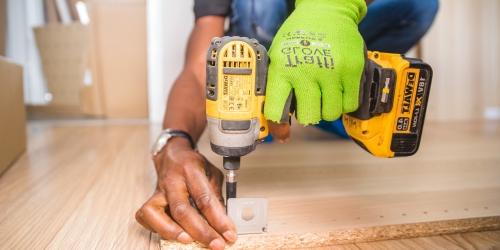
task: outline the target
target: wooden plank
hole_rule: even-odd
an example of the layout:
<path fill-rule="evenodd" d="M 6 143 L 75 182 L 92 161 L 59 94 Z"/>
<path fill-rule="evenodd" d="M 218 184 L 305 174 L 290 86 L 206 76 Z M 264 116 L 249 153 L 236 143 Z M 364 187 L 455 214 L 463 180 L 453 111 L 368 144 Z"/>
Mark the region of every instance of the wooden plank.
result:
<path fill-rule="evenodd" d="M 335 246 L 333 245 L 357 243 L 401 239 L 467 232 L 490 230 L 500 230 L 500 216 L 475 218 L 442 221 L 395 225 L 379 226 L 365 228 L 343 229 L 318 233 L 302 233 L 259 235 L 246 235 L 240 236 L 238 241 L 229 249 L 290 249 Z M 184 249 L 199 249 L 203 247 L 196 243 L 186 245 L 184 244 L 171 241 L 161 241 L 161 249 L 165 250 Z M 447 246 L 442 243 L 438 245 Z M 405 248 L 412 248 L 410 245 Z M 428 246 L 427 249 L 434 247 Z"/>
<path fill-rule="evenodd" d="M 497 228 L 500 214 L 500 174 L 498 170 L 500 141 L 499 122 L 482 124 L 461 123 L 451 126 L 444 124 L 427 125 L 420 153 L 412 157 L 393 159 L 377 159 L 367 154 L 351 141 L 339 140 L 310 128 L 303 129 L 288 145 L 260 145 L 257 151 L 242 160 L 242 167 L 238 174 L 240 197 L 264 197 L 269 199 L 269 225 L 267 234 L 241 237 L 236 246 L 264 246 L 264 248 L 315 247 L 354 242 L 380 240 L 469 231 Z M 471 222 L 483 217 L 491 217 L 480 227 L 469 227 Z M 209 153 L 207 157 L 220 166 L 221 158 Z M 209 151 L 207 143 L 200 146 L 203 152 Z"/>
<path fill-rule="evenodd" d="M 162 249 L 160 247 L 159 241 L 160 243 L 161 237 L 156 233 L 151 233 L 151 237 L 149 250 L 158 250 Z"/>
<path fill-rule="evenodd" d="M 474 232 L 454 234 L 412 238 L 393 240 L 388 240 L 348 244 L 334 245 L 326 247 L 311 247 L 306 249 L 313 250 L 371 250 L 402 249 L 424 250 L 429 249 L 496 249 L 500 247 L 500 231 L 483 231 L 481 232 Z M 200 249 L 195 247 L 192 249 Z M 228 249 L 235 248 L 236 247 L 231 247 Z"/>

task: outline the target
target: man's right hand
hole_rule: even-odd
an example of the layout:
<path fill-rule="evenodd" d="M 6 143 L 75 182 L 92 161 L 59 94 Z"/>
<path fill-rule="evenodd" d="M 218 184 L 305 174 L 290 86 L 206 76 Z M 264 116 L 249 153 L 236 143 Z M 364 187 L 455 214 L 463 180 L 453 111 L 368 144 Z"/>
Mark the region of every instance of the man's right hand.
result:
<path fill-rule="evenodd" d="M 147 229 L 160 234 L 163 238 L 188 243 L 195 240 L 213 249 L 224 249 L 225 241 L 232 243 L 236 241 L 236 230 L 230 219 L 226 216 L 221 191 L 223 176 L 222 172 L 206 160 L 204 156 L 193 150 L 185 138 L 172 138 L 166 146 L 154 159 L 155 166 L 158 178 L 156 190 L 150 199 L 136 212 L 136 220 Z M 195 203 L 197 208 L 193 207 L 190 202 L 190 198 Z"/>

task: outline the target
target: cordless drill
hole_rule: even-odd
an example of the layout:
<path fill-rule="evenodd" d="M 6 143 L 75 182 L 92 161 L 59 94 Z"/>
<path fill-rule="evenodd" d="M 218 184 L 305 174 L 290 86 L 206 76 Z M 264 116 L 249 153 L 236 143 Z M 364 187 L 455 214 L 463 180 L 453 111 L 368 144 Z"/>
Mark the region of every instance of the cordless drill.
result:
<path fill-rule="evenodd" d="M 207 55 L 206 109 L 211 146 L 213 151 L 223 157 L 223 167 L 227 170 L 226 189 L 226 199 L 236 197 L 236 171 L 240 166 L 240 157 L 253 151 L 257 143 L 267 136 L 268 132 L 267 124 L 263 114 L 268 61 L 267 53 L 264 47 L 255 40 L 241 37 L 224 37 L 213 39 Z M 408 156 L 417 152 L 421 138 L 432 77 L 432 68 L 421 60 L 408 58 L 398 54 L 384 53 L 368 51 L 367 60 L 360 87 L 360 105 L 357 111 L 343 115 L 342 119 L 346 130 L 350 137 L 365 150 L 378 157 L 389 157 Z"/>
<path fill-rule="evenodd" d="M 254 150 L 257 144 L 268 135 L 267 122 L 263 114 L 263 110 L 267 77 L 268 58 L 266 50 L 257 40 L 241 37 L 213 38 L 207 55 L 206 108 L 210 141 L 212 150 L 223 157 L 223 166 L 226 171 L 226 200 L 230 198 L 236 198 L 236 172 L 240 167 L 240 158 Z"/>

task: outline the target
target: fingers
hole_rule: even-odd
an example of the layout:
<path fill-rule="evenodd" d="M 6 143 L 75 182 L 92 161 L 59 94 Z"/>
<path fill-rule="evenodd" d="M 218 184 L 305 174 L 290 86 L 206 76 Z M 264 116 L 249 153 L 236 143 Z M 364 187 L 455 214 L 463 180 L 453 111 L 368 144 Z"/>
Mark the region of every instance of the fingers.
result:
<path fill-rule="evenodd" d="M 223 173 L 217 168 L 207 161 L 208 167 L 208 171 L 212 172 L 211 173 L 211 178 L 209 178 L 209 183 L 214 193 L 221 204 L 224 204 L 224 199 L 222 195 L 222 187 L 224 179 Z"/>
<path fill-rule="evenodd" d="M 343 112 L 346 113 L 352 112 L 357 110 L 359 106 L 360 102 L 359 98 L 361 81 L 363 68 L 361 67 L 354 67 L 348 70 L 350 71 L 343 77 L 342 85 L 344 90 L 343 95 L 342 101 L 343 105 Z"/>
<path fill-rule="evenodd" d="M 290 83 L 283 78 L 279 73 L 275 73 L 279 71 L 271 62 L 269 69 L 268 78 L 266 89 L 266 97 L 264 109 L 264 114 L 266 118 L 271 121 L 280 123 L 286 115 L 286 121 L 288 121 L 288 112 L 287 101 L 292 90 Z"/>
<path fill-rule="evenodd" d="M 135 215 L 136 221 L 140 224 L 146 229 L 153 232 L 157 232 L 152 228 L 145 222 L 143 218 L 144 216 L 144 211 L 142 208 L 138 210 Z"/>
<path fill-rule="evenodd" d="M 283 81 L 285 78 L 270 74 L 268 80 L 265 108 L 265 116 L 268 121 L 269 130 L 273 137 L 277 139 L 281 143 L 287 142 L 290 136 L 290 128 L 289 123 L 291 114 L 289 113 L 296 107 L 292 107 L 294 98 L 294 92 L 291 87 L 291 86 L 287 81 Z M 279 116 L 280 114 L 280 119 L 275 119 Z M 280 85 L 284 85 L 286 87 L 278 86 Z M 270 116 L 276 116 L 271 119 Z M 274 104 L 277 107 L 273 107 Z"/>
<path fill-rule="evenodd" d="M 223 238 L 199 215 L 195 208 L 192 207 L 189 202 L 189 196 L 186 184 L 182 181 L 170 181 L 168 186 L 167 197 L 171 214 L 174 220 L 191 236 L 197 241 L 213 249 L 222 249 L 226 246 Z M 205 177 L 205 183 L 207 182 Z"/>
<path fill-rule="evenodd" d="M 136 220 L 147 229 L 154 232 L 158 233 L 162 237 L 166 239 L 172 240 L 176 240 L 185 243 L 189 243 L 194 240 L 178 225 L 170 218 L 167 215 L 164 210 L 167 204 L 164 194 L 160 192 L 156 192 L 136 213 Z"/>
<path fill-rule="evenodd" d="M 328 121 L 333 121 L 337 119 L 341 116 L 343 110 L 342 105 L 343 105 L 342 100 L 343 99 L 342 92 L 342 86 L 340 84 L 340 79 L 339 74 L 334 73 L 331 77 L 327 78 L 328 79 L 323 78 L 320 83 L 321 90 L 322 96 L 322 119 Z"/>
<path fill-rule="evenodd" d="M 343 90 L 343 96 L 342 100 L 344 113 L 354 112 L 358 109 L 360 102 L 359 98 L 361 82 L 365 65 L 365 51 L 362 49 L 357 49 L 359 52 L 348 57 L 344 58 L 344 72 L 341 79 Z M 360 48 L 363 48 L 364 46 L 361 39 L 361 43 L 356 45 L 352 44 L 351 46 L 356 46 Z"/>
<path fill-rule="evenodd" d="M 295 88 L 294 90 L 296 98 L 296 114 L 298 122 L 304 125 L 318 124 L 321 119 L 321 92 L 318 84 L 314 81 L 311 78 L 309 82 L 305 82 L 295 83 Z"/>
<path fill-rule="evenodd" d="M 212 228 L 213 228 L 220 234 L 224 236 L 228 242 L 236 242 L 236 231 L 235 227 L 229 218 L 225 213 L 225 208 L 219 201 L 218 197 L 213 191 L 205 176 L 205 174 L 200 171 L 190 171 L 187 175 L 187 180 L 188 189 L 195 202 L 197 207 L 205 217 Z"/>
<path fill-rule="evenodd" d="M 268 124 L 269 130 L 273 137 L 279 141 L 277 142 L 284 143 L 285 143 L 289 141 L 290 135 L 290 125 L 287 123 L 275 123 L 270 121 Z"/>

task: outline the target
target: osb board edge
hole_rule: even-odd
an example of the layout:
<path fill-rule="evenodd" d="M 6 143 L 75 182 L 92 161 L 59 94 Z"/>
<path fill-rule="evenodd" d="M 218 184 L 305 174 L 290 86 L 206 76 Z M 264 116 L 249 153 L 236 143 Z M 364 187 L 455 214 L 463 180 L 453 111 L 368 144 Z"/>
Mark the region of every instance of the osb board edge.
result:
<path fill-rule="evenodd" d="M 398 239 L 434 236 L 438 235 L 481 231 L 494 230 L 500 230 L 500 216 L 485 217 L 449 220 L 404 224 L 378 226 L 362 228 L 343 229 L 322 233 L 288 234 L 284 235 L 277 234 L 267 235 L 249 235 L 239 236 L 239 240 L 233 245 L 225 249 L 285 249 L 302 248 L 323 247 L 335 245 Z M 160 240 L 160 246 L 162 250 L 179 249 L 205 249 L 197 243 L 188 244 L 184 244 L 172 241 Z"/>

